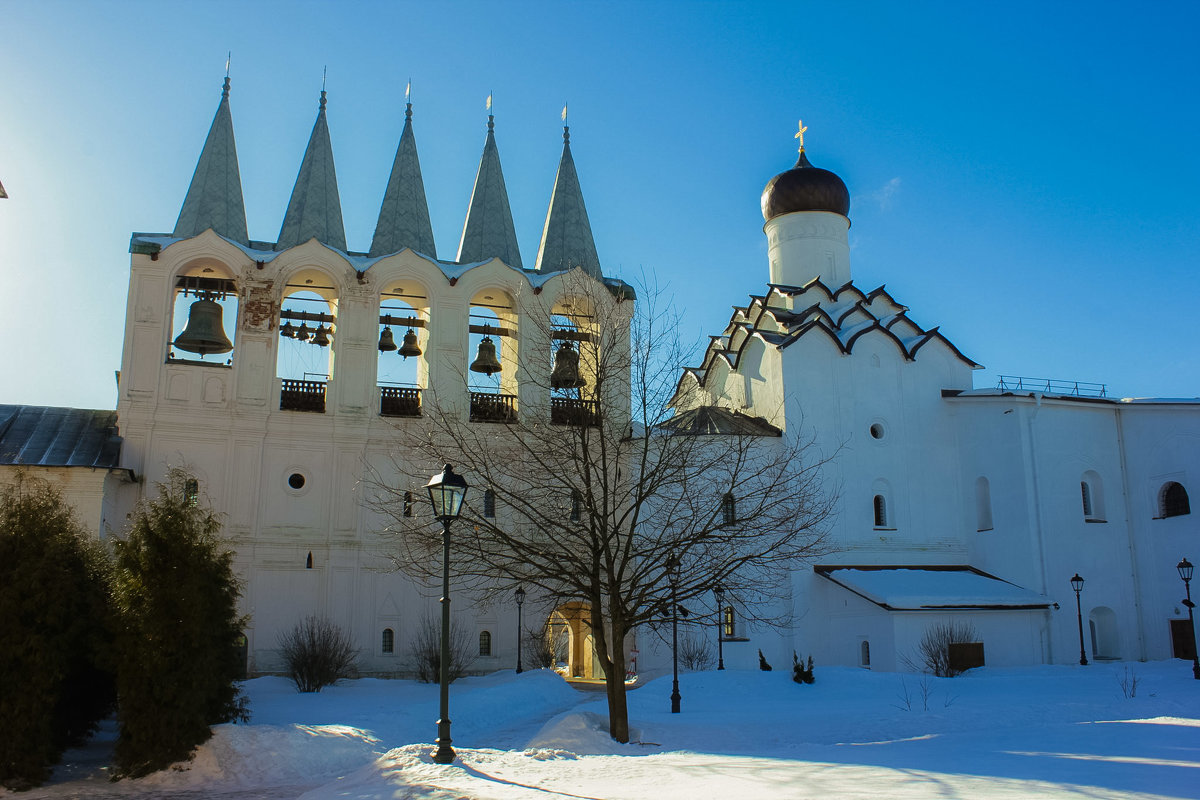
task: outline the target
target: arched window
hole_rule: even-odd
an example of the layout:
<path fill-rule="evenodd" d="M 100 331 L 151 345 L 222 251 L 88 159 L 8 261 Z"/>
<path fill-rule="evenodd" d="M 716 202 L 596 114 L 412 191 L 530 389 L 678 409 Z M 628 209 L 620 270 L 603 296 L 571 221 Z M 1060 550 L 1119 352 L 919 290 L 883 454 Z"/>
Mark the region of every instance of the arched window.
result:
<path fill-rule="evenodd" d="M 491 633 L 486 630 L 480 632 L 479 637 L 479 656 L 492 656 L 492 640 Z"/>
<path fill-rule="evenodd" d="M 1104 503 L 1103 485 L 1099 474 L 1093 470 L 1088 470 L 1081 477 L 1080 488 L 1083 514 L 1086 522 L 1106 522 Z"/>
<path fill-rule="evenodd" d="M 496 498 L 494 490 L 488 489 L 484 491 L 483 512 L 483 516 L 487 518 L 494 518 L 496 515 Z"/>
<path fill-rule="evenodd" d="M 989 531 L 993 529 L 992 508 L 990 496 L 990 484 L 986 477 L 980 476 L 976 482 L 977 532 Z"/>
<path fill-rule="evenodd" d="M 390 628 L 386 628 L 382 630 L 381 643 L 381 652 L 384 654 L 390 654 L 394 653 L 394 631 Z"/>
<path fill-rule="evenodd" d="M 1184 487 L 1179 482 L 1169 482 L 1164 484 L 1159 493 L 1159 516 L 1163 518 L 1186 515 L 1190 514 L 1190 503 L 1188 495 Z"/>
<path fill-rule="evenodd" d="M 516 305 L 511 295 L 501 289 L 486 289 L 477 293 L 470 302 L 467 338 L 469 363 L 467 375 L 471 406 L 469 419 L 474 422 L 514 422 L 517 418 L 517 388 L 518 346 Z"/>
<path fill-rule="evenodd" d="M 733 606 L 726 606 L 722 611 L 722 630 L 723 638 L 727 639 L 735 637 L 736 633 L 736 621 Z"/>
<path fill-rule="evenodd" d="M 870 654 L 869 641 L 865 639 L 861 641 L 860 648 L 860 666 L 865 667 L 870 667 L 871 662 L 870 659 Z"/>
<path fill-rule="evenodd" d="M 874 495 L 873 502 L 874 527 L 879 528 L 888 528 L 888 517 L 885 497 L 881 494 Z"/>
<path fill-rule="evenodd" d="M 722 497 L 721 506 L 722 523 L 726 525 L 732 525 L 737 521 L 736 506 L 736 502 L 732 493 L 727 493 Z"/>
<path fill-rule="evenodd" d="M 188 506 L 195 507 L 198 505 L 198 499 L 199 487 L 198 480 L 194 478 L 188 478 L 185 482 L 185 499 Z"/>

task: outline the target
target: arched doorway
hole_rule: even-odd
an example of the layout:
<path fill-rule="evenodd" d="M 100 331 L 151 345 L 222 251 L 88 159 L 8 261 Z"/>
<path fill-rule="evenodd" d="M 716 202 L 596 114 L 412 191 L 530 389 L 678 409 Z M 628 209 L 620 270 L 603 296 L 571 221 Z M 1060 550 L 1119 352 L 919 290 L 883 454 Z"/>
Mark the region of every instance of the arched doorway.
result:
<path fill-rule="evenodd" d="M 596 652 L 592 630 L 589 605 L 581 601 L 575 601 L 558 606 L 547 621 L 547 635 L 551 649 L 554 654 L 555 669 L 568 678 L 576 678 L 588 680 L 602 680 L 604 676 Z"/>

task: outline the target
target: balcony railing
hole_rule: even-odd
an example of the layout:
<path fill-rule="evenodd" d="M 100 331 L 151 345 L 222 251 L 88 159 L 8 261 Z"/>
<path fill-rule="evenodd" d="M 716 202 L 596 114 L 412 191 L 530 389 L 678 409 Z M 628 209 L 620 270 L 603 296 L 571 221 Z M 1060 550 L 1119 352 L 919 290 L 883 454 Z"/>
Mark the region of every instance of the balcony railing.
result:
<path fill-rule="evenodd" d="M 380 415 L 396 417 L 421 417 L 421 392 L 420 388 L 410 387 L 380 386 Z"/>
<path fill-rule="evenodd" d="M 551 397 L 551 424 L 586 426 L 599 426 L 599 408 L 598 401 L 572 398 Z"/>
<path fill-rule="evenodd" d="M 291 379 L 282 379 L 282 385 L 280 399 L 280 410 L 302 411 L 324 413 L 326 404 L 326 382 Z"/>
<path fill-rule="evenodd" d="M 1107 384 L 1066 380 L 999 375 L 997 388 L 1012 391 L 1020 391 L 1041 392 L 1047 394 L 1054 394 L 1093 397 L 1107 397 Z"/>
<path fill-rule="evenodd" d="M 515 395 L 497 394 L 484 392 L 470 391 L 470 422 L 489 422 L 508 423 L 515 422 L 517 418 L 515 405 L 516 399 Z"/>

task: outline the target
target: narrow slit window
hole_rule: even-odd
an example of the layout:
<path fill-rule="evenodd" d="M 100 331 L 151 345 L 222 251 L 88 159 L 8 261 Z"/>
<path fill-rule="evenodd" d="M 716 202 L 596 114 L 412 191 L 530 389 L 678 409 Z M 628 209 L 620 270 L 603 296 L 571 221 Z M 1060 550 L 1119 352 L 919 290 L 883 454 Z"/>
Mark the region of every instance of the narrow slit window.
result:
<path fill-rule="evenodd" d="M 572 490 L 571 501 L 570 522 L 577 522 L 581 521 L 582 515 L 582 494 L 577 490 Z"/>
<path fill-rule="evenodd" d="M 381 645 L 381 651 L 385 654 L 392 654 L 394 651 L 394 631 L 390 628 L 386 628 L 382 630 Z"/>
<path fill-rule="evenodd" d="M 1083 513 L 1085 517 L 1093 517 L 1093 512 L 1092 495 L 1090 486 L 1085 480 L 1080 483 Z"/>
<path fill-rule="evenodd" d="M 726 525 L 731 525 L 737 522 L 736 503 L 733 493 L 727 493 L 722 497 L 721 508 L 722 522 Z"/>
<path fill-rule="evenodd" d="M 483 509 L 483 515 L 487 518 L 494 518 L 496 515 L 496 499 L 495 492 L 491 489 L 487 489 L 484 494 Z"/>
<path fill-rule="evenodd" d="M 726 606 L 722 611 L 722 633 L 724 638 L 727 639 L 734 637 L 736 634 L 736 622 L 734 610 L 732 606 Z"/>
<path fill-rule="evenodd" d="M 480 632 L 479 637 L 479 656 L 492 656 L 492 640 L 491 633 L 485 630 Z"/>
<path fill-rule="evenodd" d="M 403 498 L 403 517 L 413 517 L 413 493 L 410 491 L 405 491 Z"/>
<path fill-rule="evenodd" d="M 881 528 L 887 527 L 888 521 L 887 514 L 886 501 L 883 495 L 877 494 L 873 499 L 874 527 Z"/>

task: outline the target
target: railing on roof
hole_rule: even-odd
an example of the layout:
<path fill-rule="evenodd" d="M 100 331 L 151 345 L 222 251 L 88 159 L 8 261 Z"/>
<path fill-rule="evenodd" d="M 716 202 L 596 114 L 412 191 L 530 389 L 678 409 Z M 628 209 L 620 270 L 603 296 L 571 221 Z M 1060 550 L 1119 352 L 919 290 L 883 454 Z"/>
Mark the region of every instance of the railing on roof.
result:
<path fill-rule="evenodd" d="M 1107 397 L 1107 384 L 1054 379 L 999 375 L 996 388 L 1012 391 L 1027 391 L 1054 394 L 1096 397 Z"/>

